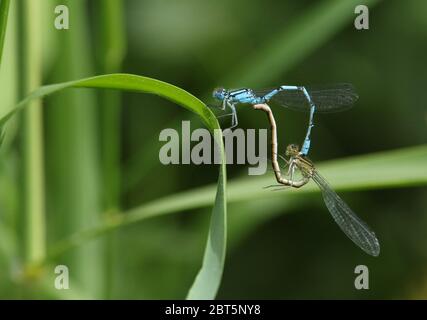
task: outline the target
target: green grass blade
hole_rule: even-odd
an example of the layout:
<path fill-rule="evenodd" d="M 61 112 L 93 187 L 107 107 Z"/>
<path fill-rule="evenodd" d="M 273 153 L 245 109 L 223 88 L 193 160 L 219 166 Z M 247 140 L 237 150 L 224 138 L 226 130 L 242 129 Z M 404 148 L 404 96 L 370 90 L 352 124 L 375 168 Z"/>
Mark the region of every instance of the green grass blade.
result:
<path fill-rule="evenodd" d="M 43 137 L 43 116 L 39 101 L 32 101 L 30 107 L 23 112 L 22 119 L 23 142 L 22 147 L 22 175 L 24 184 L 22 190 L 22 205 L 24 238 L 24 259 L 27 266 L 40 260 L 43 260 L 46 253 L 46 230 L 45 203 L 44 160 L 43 152 L 44 148 Z M 41 85 L 42 79 L 42 51 L 40 39 L 40 34 L 42 19 L 42 13 L 40 7 L 40 0 L 26 0 L 20 2 L 21 6 L 21 17 L 22 33 L 21 42 L 22 46 L 20 54 L 23 74 L 23 79 L 21 82 L 21 87 L 22 95 L 27 94 Z"/>
<path fill-rule="evenodd" d="M 1 66 L 1 62 L 3 53 L 4 42 L 6 33 L 8 17 L 9 10 L 10 4 L 10 0 L 1 0 L 0 3 L 0 64 Z"/>
<path fill-rule="evenodd" d="M 208 239 L 205 252 L 202 266 L 191 289 L 188 297 L 194 299 L 214 299 L 220 284 L 225 259 L 226 245 L 226 172 L 224 151 L 222 141 L 222 135 L 221 131 L 213 131 L 220 128 L 217 119 L 211 111 L 198 99 L 184 90 L 170 84 L 150 78 L 126 74 L 111 74 L 46 86 L 42 87 L 31 94 L 0 120 L 0 126 L 4 126 L 7 121 L 15 114 L 24 108 L 32 100 L 69 88 L 89 88 L 112 89 L 154 94 L 170 100 L 199 115 L 208 128 L 214 135 L 215 142 L 220 146 L 220 152 L 222 163 L 220 167 L 219 181 L 217 185 L 217 198 L 212 213 Z M 111 223 L 110 221 L 106 224 L 108 229 Z M 124 218 L 120 215 L 117 222 Z"/>
<path fill-rule="evenodd" d="M 97 104 L 95 92 L 86 90 L 70 90 L 56 94 L 47 101 L 45 111 L 46 167 L 47 213 L 49 225 L 48 231 L 51 241 L 57 241 L 66 235 L 70 235 L 83 228 L 99 224 L 102 220 L 99 148 Z M 51 67 L 47 81 L 55 83 L 61 82 L 65 79 L 78 79 L 93 74 L 94 67 L 92 42 L 90 13 L 87 0 L 52 0 L 50 29 L 45 32 L 52 37 L 46 41 L 55 42 L 55 51 L 47 54 L 46 58 L 50 55 L 53 62 L 45 64 Z M 103 297 L 105 286 L 105 242 L 103 238 L 91 244 L 70 252 L 58 259 L 72 270 L 74 281 L 84 290 L 97 298 Z M 70 28 L 66 30 L 58 30 L 51 24 L 58 14 L 53 15 L 55 6 L 62 4 L 67 6 L 70 16 Z"/>
<path fill-rule="evenodd" d="M 99 64 L 99 68 L 103 70 L 107 73 L 112 73 L 121 68 L 122 61 L 124 57 L 126 49 L 125 23 L 124 20 L 124 0 L 104 0 L 101 5 L 96 4 L 94 8 L 98 9 L 99 13 L 96 32 L 99 48 L 97 48 L 97 59 Z"/>
<path fill-rule="evenodd" d="M 217 291 L 218 291 L 220 283 L 217 278 L 221 278 L 224 266 L 225 257 L 222 255 L 226 250 L 226 218 L 225 220 L 226 214 L 222 214 L 222 212 L 226 212 L 227 205 L 225 199 L 226 199 L 224 186 L 226 173 L 225 166 L 221 166 L 214 209 L 212 215 L 211 226 L 209 231 L 209 235 L 205 250 L 202 268 L 200 270 L 187 296 L 187 299 L 214 299 Z M 221 137 L 219 137 L 215 140 L 220 141 Z"/>
<path fill-rule="evenodd" d="M 102 210 L 109 214 L 115 214 L 120 212 L 121 204 L 121 159 L 121 141 L 122 135 L 121 124 L 122 116 L 120 92 L 104 90 L 98 93 L 99 107 L 97 111 L 99 119 L 100 145 L 101 162 L 100 166 L 101 176 Z M 124 20 L 124 0 L 105 0 L 100 3 L 92 3 L 99 13 L 96 18 L 96 47 L 97 73 L 103 74 L 120 72 L 126 49 L 126 36 Z M 117 237 L 114 233 L 105 238 L 105 275 L 104 298 L 110 299 L 114 291 L 114 275 L 118 267 L 117 253 L 115 249 L 118 243 Z"/>
<path fill-rule="evenodd" d="M 17 3 L 13 2 L 6 6 L 6 1 L 0 1 L 0 23 L 1 27 L 0 58 L 0 88 L 3 88 L 0 92 L 0 113 L 4 113 L 8 111 L 16 104 L 18 97 L 18 90 L 19 84 L 18 77 L 18 60 L 19 56 L 18 52 L 17 37 L 18 33 L 17 26 Z M 0 130 L 2 151 L 9 151 L 10 142 L 13 138 L 14 134 L 16 130 L 10 130 L 6 141 L 3 140 L 5 137 L 1 127 Z M 15 123 L 14 129 L 17 127 Z M 6 142 L 4 147 L 3 142 Z"/>
<path fill-rule="evenodd" d="M 101 154 L 101 173 L 102 177 L 103 209 L 113 213 L 119 210 L 120 206 L 120 187 L 121 183 L 120 170 L 120 142 L 121 138 L 120 133 L 121 110 L 120 105 L 121 98 L 118 92 L 103 91 L 98 94 L 100 106 L 99 110 L 101 141 L 100 140 Z M 99 11 L 96 33 L 97 44 L 96 48 L 97 52 L 97 69 L 100 74 L 113 73 L 120 72 L 122 62 L 125 52 L 125 33 L 123 19 L 123 1 L 119 0 L 105 0 L 100 4 L 95 4 Z"/>
<path fill-rule="evenodd" d="M 16 130 L 16 121 L 12 125 L 5 141 L 5 137 L 4 132 L 0 132 L 1 159 L 0 164 L 0 201 L 2 204 L 2 209 L 0 213 L 0 265 L 2 260 L 5 262 L 3 276 L 9 275 L 5 268 L 12 268 L 13 257 L 20 253 L 20 247 L 17 240 L 17 235 L 21 229 L 19 228 L 16 217 L 17 207 L 16 208 L 18 190 L 18 186 L 16 182 L 15 152 L 10 149 L 10 143 Z M 8 1 L 1 1 L 0 6 L 0 22 L 2 35 L 0 55 L 1 60 L 0 71 L 0 102 L 0 113 L 4 113 L 11 109 L 11 106 L 15 105 L 17 100 L 18 77 L 17 72 L 17 60 L 18 56 L 16 34 L 16 3 Z"/>
<path fill-rule="evenodd" d="M 427 158 L 427 144 L 413 147 L 329 161 L 320 164 L 316 167 L 336 191 L 365 190 L 422 186 L 427 185 L 427 171 L 424 166 Z M 212 202 L 215 192 L 215 186 L 209 185 L 194 190 L 190 190 L 161 198 L 128 211 L 123 215 L 118 216 L 95 229 L 86 230 L 63 241 L 50 251 L 50 256 L 53 257 L 70 248 L 83 244 L 90 238 L 94 238 L 117 228 L 136 223 L 146 219 L 207 206 Z M 315 184 L 311 183 L 300 189 L 288 189 L 282 192 L 272 192 L 262 188 L 276 182 L 270 173 L 264 176 L 253 176 L 236 179 L 228 183 L 228 204 L 252 201 L 267 201 L 269 206 L 287 205 L 295 196 L 302 196 L 319 191 Z M 264 213 L 259 210 L 259 214 L 251 217 L 253 219 L 263 219 Z"/>
<path fill-rule="evenodd" d="M 0 119 L 0 125 L 3 125 L 18 112 L 22 110 L 31 100 L 43 97 L 60 91 L 69 88 L 88 88 L 111 89 L 135 92 L 154 94 L 169 100 L 180 105 L 190 111 L 199 115 L 209 130 L 220 129 L 219 125 L 215 116 L 210 109 L 206 107 L 204 103 L 184 90 L 162 81 L 146 77 L 129 74 L 111 74 L 98 76 L 72 81 L 44 86 L 31 93 L 14 108 Z"/>

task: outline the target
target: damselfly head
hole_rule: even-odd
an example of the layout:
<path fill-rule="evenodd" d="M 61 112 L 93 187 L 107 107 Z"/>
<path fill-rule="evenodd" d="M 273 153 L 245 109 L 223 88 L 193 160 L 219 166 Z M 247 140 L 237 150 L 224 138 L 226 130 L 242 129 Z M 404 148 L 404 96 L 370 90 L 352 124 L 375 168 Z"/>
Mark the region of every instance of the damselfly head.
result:
<path fill-rule="evenodd" d="M 286 156 L 297 156 L 299 154 L 300 150 L 299 146 L 296 144 L 291 144 L 287 146 L 286 151 Z"/>
<path fill-rule="evenodd" d="M 224 88 L 220 87 L 215 89 L 214 89 L 213 93 L 213 97 L 217 99 L 223 101 L 225 97 L 226 91 Z"/>

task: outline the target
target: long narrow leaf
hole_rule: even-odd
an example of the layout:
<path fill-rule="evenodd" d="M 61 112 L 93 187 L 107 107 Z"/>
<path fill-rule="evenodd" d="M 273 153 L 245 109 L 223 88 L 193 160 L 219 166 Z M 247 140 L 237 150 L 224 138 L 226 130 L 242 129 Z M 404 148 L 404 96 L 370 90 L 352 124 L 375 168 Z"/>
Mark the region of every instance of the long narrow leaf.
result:
<path fill-rule="evenodd" d="M 4 42 L 5 38 L 7 25 L 9 9 L 10 5 L 10 0 L 4 0 L 0 1 L 0 64 L 1 64 Z"/>
<path fill-rule="evenodd" d="M 197 114 L 202 120 L 214 135 L 215 142 L 218 144 L 222 161 L 216 192 L 217 196 L 212 213 L 208 239 L 206 247 L 202 266 L 190 291 L 188 297 L 192 299 L 214 299 L 221 281 L 226 249 L 226 173 L 224 151 L 222 144 L 222 134 L 218 123 L 213 113 L 201 101 L 184 90 L 170 84 L 150 78 L 127 74 L 111 74 L 46 86 L 40 88 L 31 94 L 6 115 L 0 119 L 0 127 L 3 127 L 10 118 L 19 111 L 23 109 L 31 100 L 55 93 L 68 88 L 89 88 L 112 89 L 155 94 L 172 101 Z"/>
<path fill-rule="evenodd" d="M 423 186 L 427 185 L 427 170 L 425 170 L 425 161 L 427 157 L 427 145 L 413 147 L 330 161 L 319 164 L 318 169 L 328 180 L 335 190 L 339 191 L 352 190 L 366 190 Z M 204 187 L 186 191 L 154 200 L 139 207 L 130 210 L 120 218 L 106 223 L 96 228 L 83 231 L 61 242 L 50 251 L 50 257 L 52 258 L 71 248 L 85 243 L 88 239 L 95 238 L 112 230 L 139 222 L 145 219 L 207 206 L 213 201 L 216 186 L 209 185 Z M 288 189 L 282 192 L 273 192 L 262 189 L 265 185 L 273 184 L 273 179 L 271 175 L 256 177 L 240 178 L 228 183 L 228 204 L 247 202 L 249 206 L 255 202 L 268 203 L 269 207 L 288 205 L 292 202 L 295 205 L 292 197 L 306 195 L 320 190 L 312 183 L 300 189 Z M 261 209 L 258 214 L 247 216 L 243 224 L 247 224 L 248 220 L 263 220 L 266 215 Z M 247 225 L 254 225 L 253 221 Z"/>

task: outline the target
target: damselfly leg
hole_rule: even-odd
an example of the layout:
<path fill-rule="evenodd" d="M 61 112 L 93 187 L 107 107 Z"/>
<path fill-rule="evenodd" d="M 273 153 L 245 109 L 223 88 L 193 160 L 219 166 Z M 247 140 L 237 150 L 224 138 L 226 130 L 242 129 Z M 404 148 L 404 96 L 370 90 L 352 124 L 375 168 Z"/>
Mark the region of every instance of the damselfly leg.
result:
<path fill-rule="evenodd" d="M 224 102 L 221 105 L 221 109 L 224 110 L 226 109 L 226 105 L 227 106 L 231 109 L 231 113 L 223 114 L 216 117 L 219 118 L 227 117 L 231 116 L 231 126 L 224 129 L 223 130 L 224 133 L 226 130 L 230 130 L 238 126 L 238 122 L 237 113 L 235 106 L 233 103 L 231 103 L 225 99 L 224 98 Z"/>
<path fill-rule="evenodd" d="M 234 104 L 230 104 L 229 107 L 231 108 L 232 112 L 232 124 L 230 128 L 227 128 L 231 130 L 232 129 L 238 126 L 238 123 L 237 112 Z"/>

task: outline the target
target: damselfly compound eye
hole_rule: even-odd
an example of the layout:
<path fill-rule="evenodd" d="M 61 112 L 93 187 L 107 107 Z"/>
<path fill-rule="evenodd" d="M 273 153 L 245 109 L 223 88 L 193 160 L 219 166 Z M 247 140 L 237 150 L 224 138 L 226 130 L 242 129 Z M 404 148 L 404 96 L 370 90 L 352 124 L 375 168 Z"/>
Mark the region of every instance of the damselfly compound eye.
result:
<path fill-rule="evenodd" d="M 225 91 L 225 89 L 221 87 L 217 88 L 215 88 L 213 92 L 213 96 L 214 98 L 223 99 Z"/>

